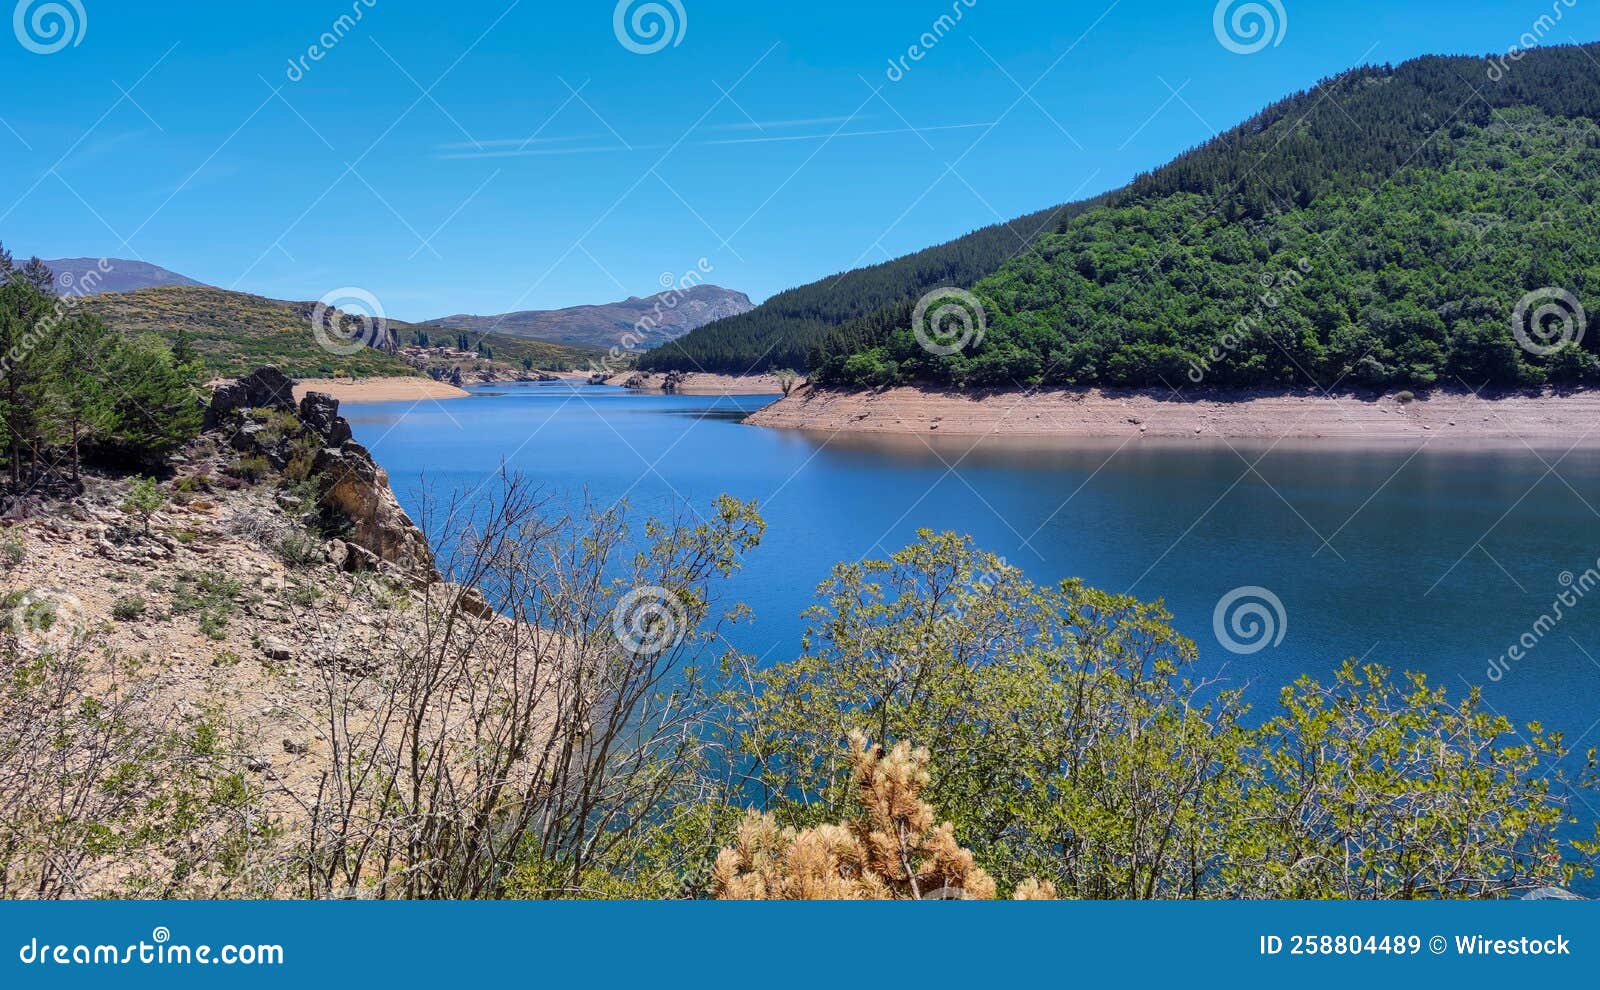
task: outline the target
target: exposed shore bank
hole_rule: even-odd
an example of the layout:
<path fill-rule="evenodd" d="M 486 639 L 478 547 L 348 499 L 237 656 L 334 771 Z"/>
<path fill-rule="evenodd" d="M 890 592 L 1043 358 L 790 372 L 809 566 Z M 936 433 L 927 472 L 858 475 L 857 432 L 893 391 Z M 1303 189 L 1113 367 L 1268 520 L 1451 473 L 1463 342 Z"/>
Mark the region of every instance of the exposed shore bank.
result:
<path fill-rule="evenodd" d="M 714 395 L 742 396 L 753 395 L 769 395 L 778 396 L 782 394 L 782 384 L 776 376 L 770 375 L 741 376 L 712 373 L 695 372 L 682 375 L 674 389 L 676 394 L 701 396 Z M 648 374 L 638 373 L 614 377 L 610 384 L 623 385 L 637 391 L 664 392 L 667 375 L 659 373 Z"/>
<path fill-rule="evenodd" d="M 1523 445 L 1600 447 L 1600 389 L 1511 393 L 1485 398 L 1460 389 L 1419 392 L 1408 402 L 1406 393 L 1322 395 L 1308 392 L 1261 392 L 1181 396 L 1165 391 L 1085 389 L 967 393 L 901 387 L 874 392 L 841 392 L 801 389 L 750 416 L 745 422 L 764 427 L 835 432 L 977 436 L 1029 436 L 1103 440 L 1148 439 L 1338 440 L 1352 443 L 1457 440 L 1514 447 Z"/>
<path fill-rule="evenodd" d="M 469 395 L 467 391 L 447 383 L 420 376 L 403 377 L 348 379 L 304 379 L 299 381 L 294 390 L 295 399 L 302 399 L 307 392 L 315 391 L 328 394 L 342 403 L 354 404 L 376 402 L 460 398 Z"/>

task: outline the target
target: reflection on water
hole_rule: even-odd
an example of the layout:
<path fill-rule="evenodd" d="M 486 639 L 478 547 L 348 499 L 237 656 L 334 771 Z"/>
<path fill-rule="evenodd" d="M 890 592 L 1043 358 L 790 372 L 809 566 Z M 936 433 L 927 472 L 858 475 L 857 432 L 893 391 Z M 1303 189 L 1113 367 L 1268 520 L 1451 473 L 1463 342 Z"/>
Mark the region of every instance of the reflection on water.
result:
<path fill-rule="evenodd" d="M 408 508 L 415 508 L 423 475 L 437 492 L 479 484 L 503 462 L 568 495 L 584 492 L 602 504 L 625 497 L 636 509 L 660 514 L 683 502 L 702 508 L 721 492 L 759 501 L 769 524 L 768 537 L 729 590 L 758 614 L 729 635 L 736 646 L 770 662 L 795 655 L 804 625 L 798 616 L 833 563 L 884 555 L 914 539 L 919 527 L 964 531 L 1041 582 L 1076 576 L 1107 590 L 1164 599 L 1180 630 L 1198 642 L 1204 668 L 1245 684 L 1257 705 L 1272 705 L 1278 687 L 1305 672 L 1324 674 L 1348 656 L 1421 671 L 1455 691 L 1482 683 L 1488 706 L 1513 718 L 1562 728 L 1580 749 L 1600 712 L 1600 596 L 1578 605 L 1500 682 L 1487 679 L 1488 665 L 1548 612 L 1564 572 L 1584 573 L 1600 554 L 1600 453 L 1395 446 L 1369 450 L 1318 443 L 1105 443 L 806 433 L 762 430 L 738 422 L 769 398 L 641 395 L 610 388 L 508 385 L 471 399 L 347 407 L 358 438 L 370 444 Z M 1244 657 L 1224 651 L 1213 631 L 1213 610 L 1227 593 L 1247 585 L 1270 589 L 1283 603 L 1288 625 L 1282 644 Z"/>

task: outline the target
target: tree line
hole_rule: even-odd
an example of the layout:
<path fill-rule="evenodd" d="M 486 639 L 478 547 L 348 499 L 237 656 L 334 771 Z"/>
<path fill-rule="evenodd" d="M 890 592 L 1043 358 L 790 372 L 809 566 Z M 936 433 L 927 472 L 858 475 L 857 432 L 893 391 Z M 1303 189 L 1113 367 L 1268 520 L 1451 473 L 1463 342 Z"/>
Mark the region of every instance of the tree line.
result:
<path fill-rule="evenodd" d="M 5 477 L 13 493 L 65 479 L 75 481 L 86 459 L 138 464 L 158 463 L 199 431 L 203 417 L 198 388 L 202 377 L 198 357 L 181 331 L 172 345 L 151 335 L 128 339 L 109 330 L 101 320 L 79 310 L 77 296 L 58 297 L 54 276 L 37 257 L 20 266 L 0 246 L 0 455 L 4 461 Z"/>
<path fill-rule="evenodd" d="M 1574 216 L 1589 217 L 1594 171 L 1592 131 L 1581 126 L 1600 117 L 1599 45 L 1530 49 L 1511 65 L 1473 57 L 1432 57 L 1350 70 L 1274 104 L 1252 118 L 1104 197 L 1000 225 L 889 263 L 858 269 L 780 294 L 748 314 L 714 323 L 642 357 L 643 368 L 743 372 L 806 367 L 821 384 L 851 388 L 915 382 L 971 387 L 1095 384 L 1188 387 L 1200 380 L 1210 386 L 1425 386 L 1442 382 L 1508 386 L 1583 380 L 1593 376 L 1590 348 L 1538 355 L 1519 348 L 1508 327 L 1518 299 L 1537 289 L 1558 286 L 1583 301 L 1589 264 L 1567 256 L 1569 244 L 1550 236 L 1553 225 L 1571 234 Z M 972 287 L 985 279 L 983 296 L 991 334 L 958 355 L 931 361 L 911 331 L 918 298 L 940 286 Z M 1526 150 L 1515 137 L 1469 163 L 1484 138 L 1531 113 L 1552 123 L 1560 147 L 1530 170 L 1518 164 Z M 1303 257 L 1313 260 L 1312 285 L 1276 291 Z M 1541 186 L 1532 198 L 1500 178 L 1507 167 Z M 1261 296 L 1289 295 L 1285 313 Z M 1419 184 L 1455 185 L 1434 190 L 1404 188 Z"/>
<path fill-rule="evenodd" d="M 1600 246 L 1591 235 L 1600 185 L 1600 128 L 1591 117 L 1555 117 L 1532 105 L 1499 111 L 1483 124 L 1455 123 L 1428 143 L 1428 153 L 1371 189 L 1331 182 L 1307 203 L 1253 218 L 1229 215 L 1236 202 L 1186 190 L 1090 211 L 974 287 L 986 330 L 953 354 L 931 354 L 915 334 L 909 304 L 883 319 L 843 327 L 815 356 L 814 381 L 849 388 L 918 382 L 966 388 L 1106 385 L 1179 389 L 1281 387 L 1317 388 L 1516 387 L 1600 382 L 1595 315 L 1600 312 Z M 1400 97 L 1399 82 L 1389 81 L 1382 95 Z"/>

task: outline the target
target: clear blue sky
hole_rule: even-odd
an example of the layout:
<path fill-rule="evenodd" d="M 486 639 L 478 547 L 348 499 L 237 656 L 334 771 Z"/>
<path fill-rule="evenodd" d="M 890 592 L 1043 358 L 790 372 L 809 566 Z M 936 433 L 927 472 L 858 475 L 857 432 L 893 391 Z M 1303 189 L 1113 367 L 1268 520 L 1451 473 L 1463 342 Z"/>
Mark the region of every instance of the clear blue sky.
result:
<path fill-rule="evenodd" d="M 1419 54 L 1502 52 L 1556 6 L 1563 15 L 1547 42 L 1600 39 L 1600 11 L 1585 3 L 1454 0 L 1281 0 L 1287 24 L 1280 43 L 1250 55 L 1228 51 L 1213 32 L 1213 2 L 973 0 L 765 3 L 748 0 L 680 0 L 686 16 L 680 44 L 638 55 L 617 40 L 613 0 L 457 0 L 448 4 L 374 0 L 281 0 L 275 3 L 81 0 L 87 21 L 79 45 L 39 55 L 0 33 L 0 80 L 11 97 L 0 110 L 0 239 L 19 255 L 138 257 L 211 283 L 281 298 L 314 299 L 345 285 L 371 290 L 396 319 L 566 306 L 658 291 L 661 277 L 710 260 L 713 280 L 759 298 L 844 268 L 905 253 L 998 220 L 1118 186 L 1290 92 L 1362 62 L 1397 62 Z M 888 66 L 957 5 L 963 17 L 896 82 Z M 291 73 L 290 65 L 352 8 L 364 15 L 323 58 Z"/>

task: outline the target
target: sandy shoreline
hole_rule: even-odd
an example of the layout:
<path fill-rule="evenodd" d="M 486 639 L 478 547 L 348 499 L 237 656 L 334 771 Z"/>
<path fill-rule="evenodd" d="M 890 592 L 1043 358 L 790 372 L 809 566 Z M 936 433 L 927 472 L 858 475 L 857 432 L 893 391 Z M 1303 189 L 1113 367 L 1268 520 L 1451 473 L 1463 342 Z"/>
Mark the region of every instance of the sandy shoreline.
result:
<path fill-rule="evenodd" d="M 854 393 L 802 390 L 750 416 L 745 422 L 757 426 L 830 432 L 1071 438 L 1089 440 L 1328 440 L 1352 443 L 1461 441 L 1496 446 L 1600 447 L 1600 388 L 1567 392 L 1522 392 L 1484 399 L 1463 390 L 1418 393 L 1414 401 L 1402 402 L 1393 394 L 1324 396 L 1312 393 L 1272 393 L 1180 398 L 1169 392 L 1088 389 L 966 394 L 896 387 L 879 392 Z"/>
<path fill-rule="evenodd" d="M 420 376 L 403 377 L 354 379 L 301 379 L 294 390 L 296 398 L 302 398 L 309 390 L 330 394 L 342 403 L 353 404 L 376 402 L 458 398 L 468 396 L 468 392 L 449 384 Z"/>
<path fill-rule="evenodd" d="M 702 396 L 713 395 L 741 396 L 754 395 L 771 395 L 775 397 L 782 394 L 782 386 L 778 379 L 771 375 L 740 376 L 698 372 L 688 374 L 679 385 L 677 394 Z M 661 391 L 665 376 L 661 374 L 644 375 L 644 385 L 636 390 L 641 391 Z M 629 380 L 630 375 L 622 375 L 613 379 L 609 384 L 620 385 Z"/>

